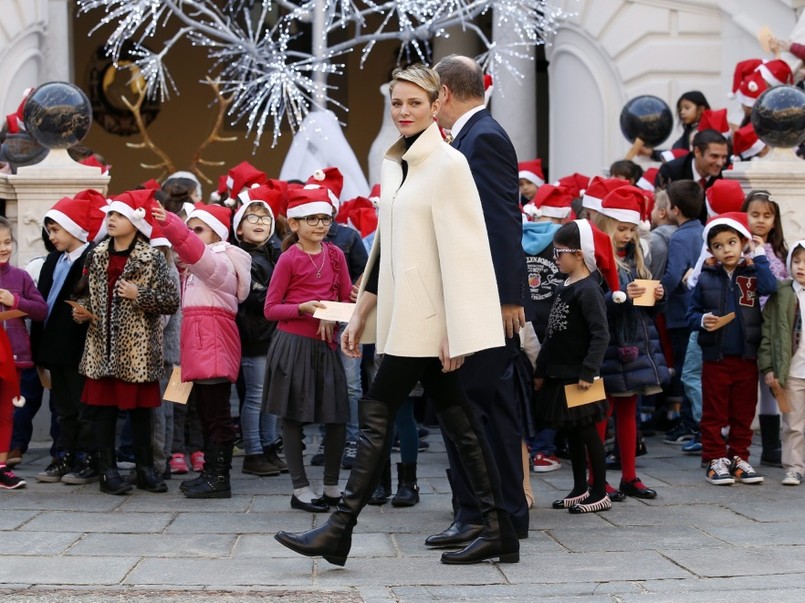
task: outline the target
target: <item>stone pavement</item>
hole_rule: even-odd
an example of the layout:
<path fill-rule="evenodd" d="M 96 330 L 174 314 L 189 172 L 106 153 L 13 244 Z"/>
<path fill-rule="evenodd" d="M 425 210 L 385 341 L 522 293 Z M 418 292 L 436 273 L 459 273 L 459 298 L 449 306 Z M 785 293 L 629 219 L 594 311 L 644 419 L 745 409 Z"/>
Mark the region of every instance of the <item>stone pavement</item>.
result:
<path fill-rule="evenodd" d="M 550 503 L 568 491 L 571 484 L 569 461 L 558 471 L 531 477 L 538 504 L 531 514 L 531 536 L 521 542 L 521 563 L 508 565 L 445 566 L 439 563 L 439 552 L 425 549 L 423 539 L 450 524 L 450 500 L 443 447 L 432 434 L 430 451 L 420 454 L 419 474 L 423 501 L 415 508 L 368 507 L 361 517 L 353 541 L 352 553 L 344 569 L 294 554 L 272 540 L 276 530 L 304 530 L 322 522 L 327 515 L 311 515 L 289 508 L 289 477 L 259 478 L 240 474 L 240 459 L 236 458 L 231 500 L 189 501 L 178 493 L 179 478 L 171 480 L 167 495 L 138 492 L 120 497 L 99 493 L 97 485 L 37 484 L 34 476 L 47 462 L 45 446 L 30 451 L 17 471 L 30 485 L 23 491 L 0 491 L 0 596 L 4 603 L 31 601 L 136 601 L 245 602 L 249 601 L 378 602 L 464 601 L 649 602 L 705 601 L 709 603 L 802 601 L 805 589 L 805 487 L 781 487 L 782 469 L 763 468 L 766 485 L 717 487 L 706 484 L 697 458 L 687 457 L 658 437 L 646 438 L 650 455 L 638 459 L 638 470 L 645 483 L 658 489 L 659 497 L 654 501 L 628 500 L 605 513 L 580 516 L 550 509 Z M 319 490 L 321 468 L 311 468 L 310 475 Z M 610 472 L 610 482 L 617 483 L 620 475 Z"/>

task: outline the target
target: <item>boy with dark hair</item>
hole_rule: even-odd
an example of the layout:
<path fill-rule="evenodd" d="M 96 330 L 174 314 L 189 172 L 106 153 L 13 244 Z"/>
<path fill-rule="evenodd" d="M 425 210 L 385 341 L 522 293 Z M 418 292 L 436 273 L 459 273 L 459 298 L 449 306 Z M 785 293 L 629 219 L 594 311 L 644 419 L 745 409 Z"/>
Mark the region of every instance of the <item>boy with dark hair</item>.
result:
<path fill-rule="evenodd" d="M 665 271 L 660 279 L 667 296 L 665 315 L 666 327 L 673 352 L 674 373 L 671 384 L 669 400 L 681 402 L 681 422 L 674 429 L 667 433 L 664 442 L 671 444 L 681 444 L 693 438 L 698 431 L 692 402 L 684 393 L 680 378 L 691 334 L 686 317 L 691 294 L 685 282 L 687 273 L 696 265 L 701 252 L 703 227 L 698 219 L 705 197 L 700 186 L 691 179 L 670 183 L 667 191 L 669 208 L 668 219 L 678 227 L 669 238 Z"/>
<path fill-rule="evenodd" d="M 762 240 L 750 234 L 747 214 L 738 212 L 730 212 L 712 219 L 704 230 L 703 237 L 712 256 L 705 263 L 693 293 L 687 317 L 690 328 L 699 331 L 698 341 L 703 357 L 702 380 L 703 408 L 701 427 L 702 459 L 709 463 L 706 473 L 707 481 L 715 485 L 729 485 L 737 481 L 750 484 L 763 482 L 763 477 L 757 474 L 748 462 L 752 433 L 751 427 L 758 396 L 757 384 L 758 378 L 757 350 L 761 340 L 761 312 L 759 297 L 776 292 L 776 280 L 769 267 Z M 721 431 L 726 424 L 729 428 L 728 442 L 724 441 Z M 743 250 L 748 245 L 751 257 L 744 257 Z"/>

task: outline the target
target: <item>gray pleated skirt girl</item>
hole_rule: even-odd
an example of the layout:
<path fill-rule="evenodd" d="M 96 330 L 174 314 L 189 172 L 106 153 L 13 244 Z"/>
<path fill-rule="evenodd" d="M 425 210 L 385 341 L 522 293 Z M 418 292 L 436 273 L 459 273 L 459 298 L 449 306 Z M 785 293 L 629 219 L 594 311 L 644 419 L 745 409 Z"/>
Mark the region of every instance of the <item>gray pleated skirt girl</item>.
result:
<path fill-rule="evenodd" d="M 263 411 L 285 418 L 305 423 L 346 423 L 349 418 L 349 408 L 346 377 L 339 351 L 321 340 L 289 333 L 277 328 L 267 354 L 267 364 L 263 394 Z"/>

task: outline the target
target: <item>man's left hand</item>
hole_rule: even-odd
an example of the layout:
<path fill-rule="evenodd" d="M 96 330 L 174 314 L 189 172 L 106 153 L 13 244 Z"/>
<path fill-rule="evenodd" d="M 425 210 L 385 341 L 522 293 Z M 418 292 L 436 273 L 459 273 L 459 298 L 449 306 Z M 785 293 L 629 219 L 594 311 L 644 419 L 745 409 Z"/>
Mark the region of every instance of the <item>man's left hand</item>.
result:
<path fill-rule="evenodd" d="M 507 337 L 511 338 L 518 333 L 520 329 L 525 327 L 526 323 L 523 305 L 503 304 L 501 309 L 504 331 Z"/>

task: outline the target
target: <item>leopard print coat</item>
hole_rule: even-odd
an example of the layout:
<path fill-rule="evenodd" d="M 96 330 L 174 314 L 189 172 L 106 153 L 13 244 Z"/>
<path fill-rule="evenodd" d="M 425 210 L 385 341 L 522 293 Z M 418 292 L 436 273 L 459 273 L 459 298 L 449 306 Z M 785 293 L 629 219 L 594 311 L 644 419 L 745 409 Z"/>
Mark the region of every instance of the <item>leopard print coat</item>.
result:
<path fill-rule="evenodd" d="M 170 276 L 164 256 L 145 241 L 138 237 L 125 265 L 121 278 L 136 284 L 139 290 L 135 301 L 113 295 L 111 311 L 107 314 L 109 249 L 110 239 L 100 243 L 89 256 L 86 263 L 89 285 L 87 297 L 78 301 L 99 318 L 90 322 L 84 353 L 79 368 L 80 373 L 90 378 L 114 377 L 130 383 L 145 383 L 159 380 L 163 375 L 163 332 L 160 316 L 176 313 L 180 302 L 179 293 Z"/>

